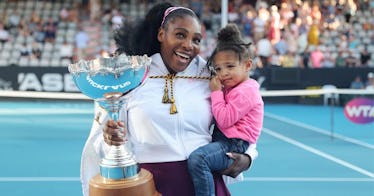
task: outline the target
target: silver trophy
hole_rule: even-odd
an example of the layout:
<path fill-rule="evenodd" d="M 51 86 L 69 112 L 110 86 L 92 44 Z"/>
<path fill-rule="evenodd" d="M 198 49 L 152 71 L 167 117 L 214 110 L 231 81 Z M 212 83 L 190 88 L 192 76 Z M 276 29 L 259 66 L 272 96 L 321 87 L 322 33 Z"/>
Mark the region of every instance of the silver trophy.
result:
<path fill-rule="evenodd" d="M 81 92 L 97 102 L 98 104 L 108 112 L 110 118 L 116 121 L 118 121 L 120 110 L 125 101 L 124 95 L 139 86 L 145 78 L 148 68 L 151 62 L 151 58 L 145 56 L 129 56 L 122 54 L 118 56 L 105 58 L 103 57 L 92 60 L 82 60 L 74 64 L 70 64 L 68 67 L 69 71 L 73 76 L 74 82 Z M 118 146 L 112 145 L 109 151 L 100 163 L 100 175 L 105 178 L 116 180 L 137 177 L 140 170 L 132 152 L 128 150 L 126 144 Z"/>

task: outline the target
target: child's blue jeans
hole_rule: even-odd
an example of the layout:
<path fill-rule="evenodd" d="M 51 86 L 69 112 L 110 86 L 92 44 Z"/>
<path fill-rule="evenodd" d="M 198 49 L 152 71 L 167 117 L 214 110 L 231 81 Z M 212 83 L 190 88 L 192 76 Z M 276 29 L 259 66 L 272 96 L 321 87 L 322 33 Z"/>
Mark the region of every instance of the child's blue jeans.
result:
<path fill-rule="evenodd" d="M 229 165 L 233 163 L 233 160 L 226 155 L 227 152 L 232 152 L 243 153 L 248 149 L 249 143 L 241 139 L 231 138 L 227 138 L 222 132 L 217 129 L 215 129 L 212 136 L 214 141 L 193 151 L 188 159 L 188 168 L 193 181 L 196 196 L 215 196 L 215 191 L 213 177 L 212 172 L 218 171 L 226 169 Z"/>

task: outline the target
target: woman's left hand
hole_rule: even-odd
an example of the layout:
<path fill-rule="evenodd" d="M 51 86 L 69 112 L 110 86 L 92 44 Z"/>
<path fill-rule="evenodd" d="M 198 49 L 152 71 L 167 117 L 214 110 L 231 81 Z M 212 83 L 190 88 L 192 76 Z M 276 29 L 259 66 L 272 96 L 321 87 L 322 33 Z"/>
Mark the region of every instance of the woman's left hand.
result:
<path fill-rule="evenodd" d="M 227 157 L 228 156 L 234 160 L 234 162 L 226 169 L 222 171 L 221 172 L 222 175 L 226 175 L 234 178 L 238 176 L 241 172 L 246 171 L 250 166 L 252 162 L 252 160 L 250 156 L 246 154 L 242 154 L 233 152 L 229 152 L 231 153 L 227 153 Z"/>

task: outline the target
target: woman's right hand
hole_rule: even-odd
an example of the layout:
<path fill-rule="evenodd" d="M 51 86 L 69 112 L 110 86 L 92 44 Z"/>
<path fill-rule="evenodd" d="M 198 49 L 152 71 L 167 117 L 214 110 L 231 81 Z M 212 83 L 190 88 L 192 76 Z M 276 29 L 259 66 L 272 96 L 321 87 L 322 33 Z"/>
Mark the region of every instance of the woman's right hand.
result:
<path fill-rule="evenodd" d="M 113 145 L 118 146 L 124 144 L 125 140 L 125 128 L 124 123 L 119 121 L 117 122 L 113 120 L 108 120 L 105 125 L 103 129 L 103 135 L 105 143 L 106 143 L 109 145 Z"/>

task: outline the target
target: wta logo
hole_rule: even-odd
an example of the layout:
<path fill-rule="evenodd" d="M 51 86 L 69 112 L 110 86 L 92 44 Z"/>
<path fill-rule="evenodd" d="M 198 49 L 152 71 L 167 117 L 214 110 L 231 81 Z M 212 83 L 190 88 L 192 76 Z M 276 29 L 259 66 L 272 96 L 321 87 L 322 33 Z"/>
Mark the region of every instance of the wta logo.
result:
<path fill-rule="evenodd" d="M 374 100 L 366 98 L 355 98 L 347 103 L 344 109 L 344 115 L 351 121 L 358 124 L 365 124 L 374 121 Z"/>

